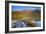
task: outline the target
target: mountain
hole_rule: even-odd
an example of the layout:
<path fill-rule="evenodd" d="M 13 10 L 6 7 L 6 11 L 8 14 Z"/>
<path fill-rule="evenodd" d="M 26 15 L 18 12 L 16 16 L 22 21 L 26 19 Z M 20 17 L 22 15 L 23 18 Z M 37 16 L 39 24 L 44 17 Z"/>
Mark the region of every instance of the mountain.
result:
<path fill-rule="evenodd" d="M 30 17 L 31 18 L 35 20 L 39 20 L 40 19 L 40 15 L 41 15 L 39 12 L 39 10 L 33 10 L 35 11 L 29 10 L 24 10 L 20 11 L 12 11 L 12 20 L 24 19 L 26 18 L 26 19 Z"/>
<path fill-rule="evenodd" d="M 35 13 L 41 13 L 41 11 L 37 9 L 32 11 Z"/>

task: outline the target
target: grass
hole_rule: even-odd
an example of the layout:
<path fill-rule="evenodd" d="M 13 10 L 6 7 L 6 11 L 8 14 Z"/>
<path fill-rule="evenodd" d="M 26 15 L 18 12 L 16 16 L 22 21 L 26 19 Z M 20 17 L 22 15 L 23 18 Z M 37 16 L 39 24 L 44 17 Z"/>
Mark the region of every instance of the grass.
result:
<path fill-rule="evenodd" d="M 13 11 L 12 12 L 12 20 L 21 20 L 25 18 L 28 19 L 29 17 L 35 20 L 37 20 L 41 19 L 41 14 L 39 13 L 28 13 L 26 14 L 22 12 L 21 14 L 21 12 Z"/>

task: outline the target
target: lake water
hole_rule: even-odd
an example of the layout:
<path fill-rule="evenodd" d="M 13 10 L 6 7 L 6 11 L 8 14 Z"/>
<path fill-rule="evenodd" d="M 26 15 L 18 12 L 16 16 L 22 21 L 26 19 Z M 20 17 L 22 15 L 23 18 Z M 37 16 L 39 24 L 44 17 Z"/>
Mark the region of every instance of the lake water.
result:
<path fill-rule="evenodd" d="M 12 27 L 13 28 L 18 28 L 27 27 L 27 23 L 25 21 L 25 23 L 22 21 L 16 21 L 18 22 L 13 22 Z M 36 27 L 40 27 L 41 25 L 41 21 L 38 21 L 34 24 L 36 24 Z"/>
<path fill-rule="evenodd" d="M 41 21 L 37 21 L 36 26 L 39 27 L 41 26 Z"/>

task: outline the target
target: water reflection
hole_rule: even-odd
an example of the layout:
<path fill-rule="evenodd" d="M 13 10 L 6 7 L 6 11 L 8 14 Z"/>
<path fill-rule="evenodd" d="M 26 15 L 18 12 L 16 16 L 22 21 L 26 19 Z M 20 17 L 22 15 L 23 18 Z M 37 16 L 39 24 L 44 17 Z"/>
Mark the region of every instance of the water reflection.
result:
<path fill-rule="evenodd" d="M 37 21 L 36 24 L 37 27 L 40 27 L 41 25 L 41 21 Z"/>
<path fill-rule="evenodd" d="M 32 25 L 27 25 L 29 24 L 25 21 L 16 21 L 18 22 L 13 22 L 12 24 L 12 28 L 19 28 L 31 26 Z M 40 27 L 41 25 L 41 21 L 37 21 L 36 23 L 32 23 L 36 25 L 35 27 Z"/>

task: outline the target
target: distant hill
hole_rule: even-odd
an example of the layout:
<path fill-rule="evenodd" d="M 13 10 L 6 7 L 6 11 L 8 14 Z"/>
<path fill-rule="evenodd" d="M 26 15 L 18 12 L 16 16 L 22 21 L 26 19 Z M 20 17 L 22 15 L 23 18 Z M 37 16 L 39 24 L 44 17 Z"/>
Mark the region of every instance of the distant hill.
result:
<path fill-rule="evenodd" d="M 32 12 L 36 13 L 41 13 L 41 11 L 37 9 Z"/>
<path fill-rule="evenodd" d="M 12 11 L 12 20 L 16 20 L 26 18 L 27 20 L 27 16 L 29 18 L 30 17 L 35 20 L 39 20 L 41 16 L 40 15 L 40 11 L 38 10 L 33 10 L 35 11 L 29 10 L 24 10 L 20 11 Z"/>

